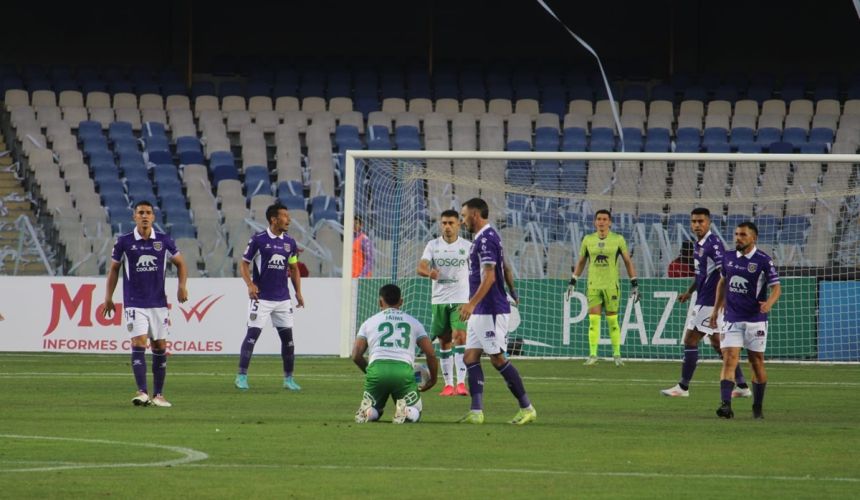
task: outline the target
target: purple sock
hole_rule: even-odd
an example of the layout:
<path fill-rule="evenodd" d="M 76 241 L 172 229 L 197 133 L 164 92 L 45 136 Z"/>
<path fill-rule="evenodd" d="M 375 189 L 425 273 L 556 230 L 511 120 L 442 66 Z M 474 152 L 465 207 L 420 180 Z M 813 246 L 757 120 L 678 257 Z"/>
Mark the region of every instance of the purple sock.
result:
<path fill-rule="evenodd" d="M 722 402 L 726 402 L 730 403 L 732 398 L 731 394 L 734 388 L 735 384 L 733 381 L 724 379 L 719 382 L 720 384 L 721 398 Z"/>
<path fill-rule="evenodd" d="M 240 349 L 239 374 L 247 374 L 247 370 L 249 366 L 255 345 L 261 333 L 261 329 L 259 328 L 249 327 Z"/>
<path fill-rule="evenodd" d="M 164 384 L 166 375 L 167 358 L 165 349 L 158 350 L 156 349 L 152 349 L 152 368 L 154 383 L 154 395 L 158 395 L 162 394 Z"/>
<path fill-rule="evenodd" d="M 483 395 L 484 375 L 479 361 L 471 364 L 466 364 L 469 383 L 469 390 L 471 397 L 471 410 L 482 410 L 483 406 Z"/>
<path fill-rule="evenodd" d="M 293 339 L 292 328 L 277 328 L 278 334 L 281 340 L 281 353 L 283 364 L 284 376 L 287 377 L 292 376 L 294 368 L 295 356 L 295 349 Z"/>
<path fill-rule="evenodd" d="M 513 364 L 509 360 L 505 365 L 498 370 L 505 380 L 510 391 L 518 400 L 521 408 L 526 408 L 531 405 L 525 390 L 521 377 Z"/>
<path fill-rule="evenodd" d="M 143 392 L 147 392 L 147 372 L 145 353 L 147 348 L 143 347 L 134 347 L 133 345 L 131 352 L 132 368 L 136 383 L 139 391 Z"/>
<path fill-rule="evenodd" d="M 695 372 L 697 365 L 699 354 L 698 345 L 694 346 L 685 346 L 684 351 L 684 356 L 682 366 L 682 370 L 681 379 L 679 383 L 682 389 L 687 390 Z"/>
<path fill-rule="evenodd" d="M 752 386 L 753 398 L 753 406 L 761 407 L 763 403 L 763 400 L 766 387 L 766 382 L 762 383 L 757 383 L 753 382 Z"/>
<path fill-rule="evenodd" d="M 738 387 L 744 388 L 748 387 L 741 367 L 741 363 L 738 363 L 735 372 L 735 381 Z"/>

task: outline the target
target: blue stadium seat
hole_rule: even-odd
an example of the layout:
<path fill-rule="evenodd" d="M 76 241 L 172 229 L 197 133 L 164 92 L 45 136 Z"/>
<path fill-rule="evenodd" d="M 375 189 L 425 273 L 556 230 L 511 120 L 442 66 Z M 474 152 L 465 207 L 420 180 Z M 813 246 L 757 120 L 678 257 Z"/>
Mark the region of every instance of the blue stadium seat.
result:
<path fill-rule="evenodd" d="M 535 151 L 558 151 L 560 140 L 559 133 L 557 129 L 550 127 L 540 127 L 535 130 Z"/>
<path fill-rule="evenodd" d="M 200 96 L 217 96 L 217 95 L 214 83 L 210 82 L 197 81 L 192 83 L 191 92 L 191 96 L 193 100 Z"/>
<path fill-rule="evenodd" d="M 228 165 L 236 169 L 235 159 L 232 152 L 226 151 L 216 151 L 211 153 L 210 158 L 210 170 L 214 171 L 216 167 L 224 165 Z"/>
<path fill-rule="evenodd" d="M 235 166 L 231 164 L 220 164 L 211 168 L 213 180 L 212 181 L 213 185 L 217 186 L 220 181 L 228 179 L 239 180 L 239 174 Z"/>
<path fill-rule="evenodd" d="M 750 144 L 743 144 L 738 147 L 737 152 L 742 153 L 755 154 L 762 153 L 762 149 L 761 145 L 754 143 Z"/>
<path fill-rule="evenodd" d="M 559 186 L 562 191 L 577 193 L 584 193 L 586 188 L 587 172 L 587 167 L 585 162 L 581 160 L 568 160 L 562 162 L 559 177 Z"/>
<path fill-rule="evenodd" d="M 271 183 L 268 170 L 265 166 L 249 166 L 244 169 L 245 173 L 245 186 L 246 196 L 249 200 L 252 196 L 260 194 L 271 195 Z"/>
<path fill-rule="evenodd" d="M 757 133 L 756 142 L 758 144 L 764 149 L 769 148 L 772 143 L 781 141 L 782 132 L 778 129 L 770 127 L 765 127 L 759 129 Z"/>
<path fill-rule="evenodd" d="M 834 140 L 834 133 L 831 129 L 827 128 L 816 127 L 811 130 L 807 141 L 811 144 L 817 144 L 821 145 L 832 144 Z"/>
<path fill-rule="evenodd" d="M 758 228 L 758 241 L 763 244 L 771 245 L 777 243 L 780 226 L 780 217 L 769 215 L 760 215 L 756 217 L 755 223 Z"/>
<path fill-rule="evenodd" d="M 537 160 L 534 165 L 534 182 L 536 187 L 544 189 L 554 190 L 558 190 L 559 186 L 559 162 L 554 160 Z"/>
<path fill-rule="evenodd" d="M 807 142 L 807 133 L 805 129 L 793 127 L 788 127 L 783 132 L 782 141 L 792 144 L 795 148 L 799 148 Z"/>
<path fill-rule="evenodd" d="M 727 130 L 721 127 L 709 127 L 704 130 L 704 133 L 702 139 L 702 145 L 706 148 L 714 144 L 728 144 L 728 134 Z"/>
<path fill-rule="evenodd" d="M 172 155 L 167 144 L 166 139 L 163 141 L 154 139 L 159 138 L 159 136 L 152 136 L 147 139 L 145 148 L 145 152 L 150 163 L 162 164 L 169 163 L 173 161 Z"/>
<path fill-rule="evenodd" d="M 643 138 L 641 130 L 635 127 L 626 127 L 622 129 L 624 136 L 623 146 L 625 152 L 641 152 L 643 148 Z"/>
<path fill-rule="evenodd" d="M 587 137 L 586 130 L 578 127 L 570 127 L 563 130 L 562 151 L 570 152 L 586 151 Z"/>
<path fill-rule="evenodd" d="M 809 217 L 804 215 L 789 215 L 784 218 L 782 222 L 782 229 L 779 236 L 779 243 L 790 245 L 801 245 L 805 244 L 810 224 Z"/>
<path fill-rule="evenodd" d="M 172 238 L 174 239 L 185 238 L 196 238 L 196 227 L 192 224 L 179 222 L 175 222 L 168 225 L 168 229 Z"/>
<path fill-rule="evenodd" d="M 78 126 L 78 135 L 79 139 L 83 141 L 87 138 L 92 137 L 99 137 L 103 136 L 102 131 L 101 124 L 96 121 L 88 120 L 86 121 L 81 121 Z"/>
<path fill-rule="evenodd" d="M 662 215 L 657 213 L 640 213 L 637 222 L 642 224 L 649 228 L 654 224 L 662 224 Z"/>
<path fill-rule="evenodd" d="M 731 153 L 731 148 L 729 144 L 725 143 L 712 143 L 706 147 L 706 152 L 711 153 Z"/>
<path fill-rule="evenodd" d="M 311 224 L 315 225 L 322 220 L 329 220 L 338 221 L 338 216 L 337 203 L 336 198 L 329 196 L 318 196 L 311 198 L 310 203 L 311 210 L 310 213 L 310 218 Z"/>
<path fill-rule="evenodd" d="M 112 142 L 116 142 L 120 138 L 129 138 L 134 139 L 134 135 L 131 124 L 127 122 L 118 121 L 110 124 L 108 131 L 108 136 Z"/>
<path fill-rule="evenodd" d="M 701 139 L 699 131 L 695 128 L 689 127 L 682 127 L 677 130 L 676 135 L 676 144 L 679 146 L 695 146 L 696 151 L 699 148 Z"/>
<path fill-rule="evenodd" d="M 740 148 L 743 145 L 755 144 L 755 133 L 753 129 L 745 127 L 738 127 L 733 129 L 732 128 L 729 144 L 736 149 Z"/>
<path fill-rule="evenodd" d="M 279 201 L 290 210 L 297 209 L 306 210 L 307 204 L 303 194 L 303 187 L 300 181 L 293 180 L 295 181 L 284 181 L 279 183 L 277 192 Z"/>
<path fill-rule="evenodd" d="M 141 134 L 144 139 L 151 137 L 162 137 L 167 140 L 166 130 L 164 124 L 157 122 L 145 122 L 141 130 Z"/>
<path fill-rule="evenodd" d="M 388 128 L 384 126 L 375 125 L 368 128 L 368 150 L 388 150 L 392 148 L 390 136 Z"/>
<path fill-rule="evenodd" d="M 612 129 L 603 127 L 592 128 L 589 146 L 589 151 L 611 152 L 615 150 L 615 136 Z"/>
<path fill-rule="evenodd" d="M 779 141 L 771 143 L 768 149 L 769 152 L 775 154 L 791 154 L 795 152 L 795 148 L 793 144 L 786 142 Z"/>
<path fill-rule="evenodd" d="M 176 149 L 180 164 L 184 165 L 195 164 L 205 164 L 205 157 L 202 150 L 202 146 L 199 139 L 195 135 L 176 138 Z"/>

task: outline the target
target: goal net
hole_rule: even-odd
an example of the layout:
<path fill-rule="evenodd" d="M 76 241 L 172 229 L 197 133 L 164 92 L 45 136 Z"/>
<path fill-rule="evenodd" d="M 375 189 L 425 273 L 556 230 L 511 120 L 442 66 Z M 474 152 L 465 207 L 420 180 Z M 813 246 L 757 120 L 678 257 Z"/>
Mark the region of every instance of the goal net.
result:
<path fill-rule="evenodd" d="M 693 154 L 609 153 L 535 153 L 354 151 L 347 154 L 344 193 L 344 290 L 342 350 L 346 356 L 359 324 L 377 311 L 377 288 L 392 281 L 402 288 L 406 310 L 429 327 L 431 315 L 430 281 L 415 272 L 426 242 L 440 235 L 439 216 L 444 209 L 460 210 L 462 202 L 480 196 L 490 205 L 490 223 L 499 231 L 518 286 L 521 325 L 508 336 L 513 355 L 537 357 L 582 357 L 588 354 L 585 279 L 569 301 L 563 296 L 584 235 L 594 232 L 593 215 L 598 208 L 612 210 L 612 230 L 626 239 L 639 278 L 641 301 L 633 305 L 624 266 L 620 264 L 622 356 L 630 359 L 678 359 L 689 304 L 678 299 L 692 282 L 692 277 L 670 277 L 669 270 L 687 241 L 691 241 L 690 210 L 704 206 L 712 212 L 712 230 L 733 250 L 733 230 L 739 222 L 754 221 L 759 228 L 758 247 L 774 259 L 780 274 L 783 295 L 770 315 L 767 357 L 789 360 L 860 361 L 860 336 L 855 319 L 860 311 L 860 287 L 857 280 L 860 261 L 860 204 L 858 177 L 859 155 Z M 354 279 L 350 276 L 353 216 L 358 215 L 373 246 L 371 276 Z M 606 322 L 602 321 L 600 356 L 611 355 Z M 703 356 L 716 357 L 711 349 L 702 349 Z M 686 267 L 675 263 L 672 275 Z M 461 237 L 472 239 L 463 229 Z"/>

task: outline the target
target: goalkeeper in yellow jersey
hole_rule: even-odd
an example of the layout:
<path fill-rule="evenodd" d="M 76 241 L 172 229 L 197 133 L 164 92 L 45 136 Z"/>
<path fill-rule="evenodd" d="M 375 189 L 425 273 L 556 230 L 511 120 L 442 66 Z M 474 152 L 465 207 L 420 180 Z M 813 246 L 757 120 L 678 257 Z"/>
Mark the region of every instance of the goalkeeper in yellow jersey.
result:
<path fill-rule="evenodd" d="M 589 356 L 584 365 L 589 366 L 598 363 L 597 353 L 600 331 L 601 312 L 605 310 L 613 352 L 613 356 L 616 366 L 623 366 L 620 352 L 621 336 L 618 315 L 620 300 L 620 290 L 617 260 L 619 254 L 625 264 L 632 288 L 631 300 L 635 303 L 639 301 L 639 291 L 635 267 L 629 254 L 626 241 L 621 235 L 610 231 L 612 221 L 610 211 L 602 209 L 596 212 L 594 221 L 596 232 L 585 236 L 582 241 L 579 259 L 575 265 L 566 296 L 567 301 L 573 292 L 578 279 L 588 261 L 588 273 L 587 292 L 589 324 L 588 336 L 589 342 Z"/>

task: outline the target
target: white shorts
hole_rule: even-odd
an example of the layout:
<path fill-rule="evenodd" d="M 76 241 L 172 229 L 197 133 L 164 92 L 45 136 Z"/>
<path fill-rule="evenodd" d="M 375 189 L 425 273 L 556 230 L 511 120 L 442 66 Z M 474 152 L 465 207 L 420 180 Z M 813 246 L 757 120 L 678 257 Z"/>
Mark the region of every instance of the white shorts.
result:
<path fill-rule="evenodd" d="M 508 326 L 509 314 L 472 314 L 468 320 L 467 325 L 467 332 L 466 349 L 481 349 L 488 354 L 497 354 L 506 351 L 506 338 L 508 331 Z"/>
<path fill-rule="evenodd" d="M 268 318 L 271 317 L 272 325 L 276 328 L 280 327 L 289 328 L 293 328 L 293 308 L 291 299 L 282 301 L 250 300 L 248 308 L 248 318 L 247 327 L 264 328 Z"/>
<path fill-rule="evenodd" d="M 743 322 L 725 323 L 725 329 L 721 335 L 721 348 L 734 347 L 738 348 L 742 347 L 754 352 L 765 352 L 766 346 L 768 324 L 766 320 L 762 322 Z"/>
<path fill-rule="evenodd" d="M 713 311 L 713 306 L 708 306 L 692 304 L 689 308 L 685 329 L 688 330 L 695 330 L 707 336 L 718 333 L 723 329 L 724 323 L 722 313 L 717 320 L 717 327 L 713 329 L 710 325 L 710 317 Z"/>
<path fill-rule="evenodd" d="M 153 340 L 161 340 L 166 339 L 169 335 L 169 327 L 170 325 L 168 311 L 168 307 L 148 308 L 124 307 L 124 318 L 130 337 L 135 337 L 146 335 Z"/>

